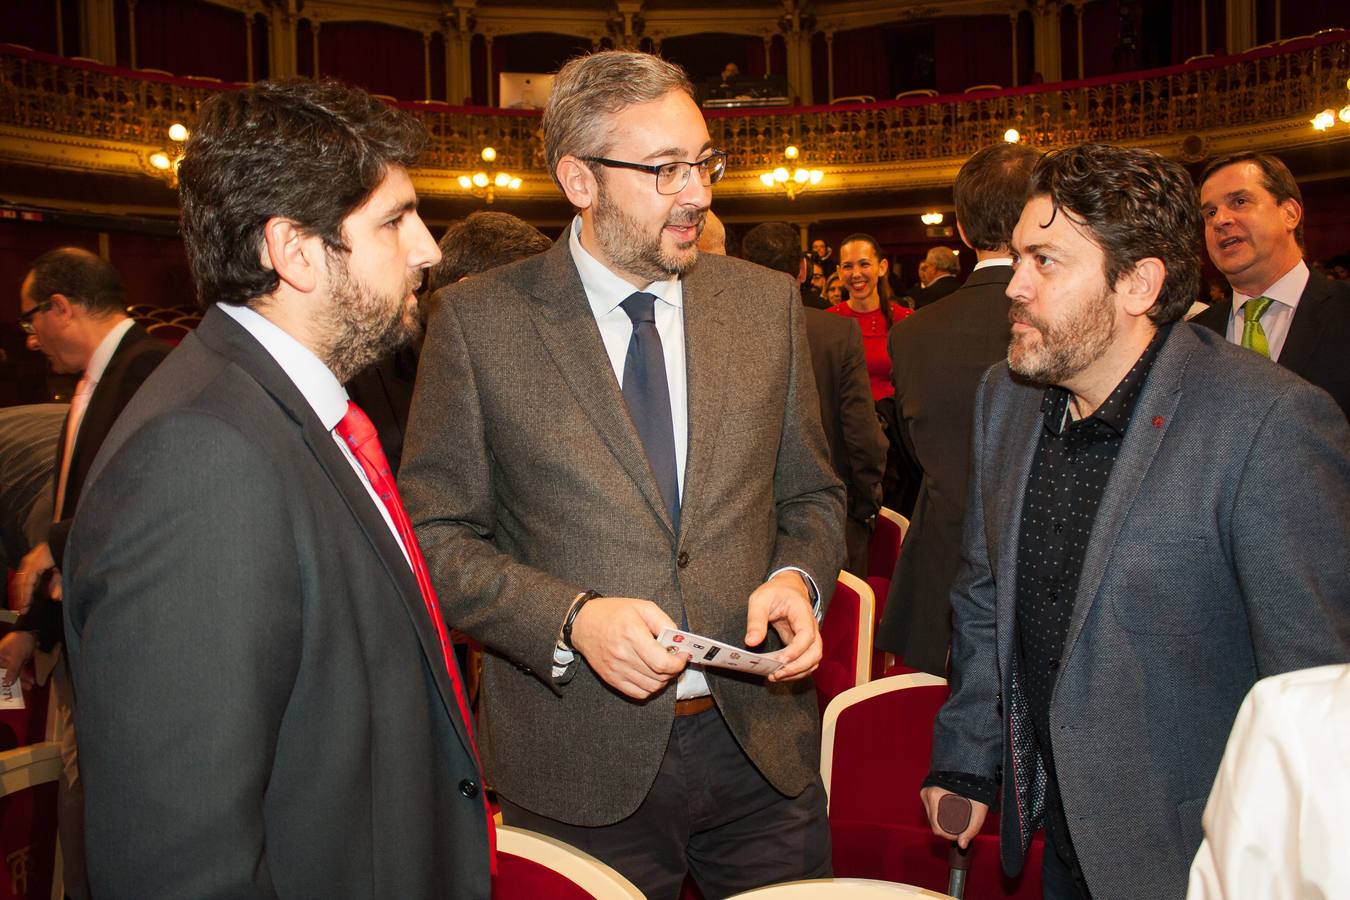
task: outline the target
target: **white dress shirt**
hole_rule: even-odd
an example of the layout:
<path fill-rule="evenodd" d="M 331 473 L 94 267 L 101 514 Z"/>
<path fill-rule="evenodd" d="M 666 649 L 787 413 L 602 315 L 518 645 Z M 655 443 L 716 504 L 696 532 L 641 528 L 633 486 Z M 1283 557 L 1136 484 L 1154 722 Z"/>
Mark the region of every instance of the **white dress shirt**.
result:
<path fill-rule="evenodd" d="M 997 266 L 1006 266 L 1011 267 L 1015 264 L 1011 257 L 992 257 L 977 261 L 973 267 L 972 272 L 982 269 Z"/>
<path fill-rule="evenodd" d="M 349 398 L 345 389 L 326 365 L 306 347 L 276 324 L 248 307 L 219 303 L 218 308 L 233 319 L 256 339 L 292 381 L 328 431 L 367 491 L 411 567 L 411 559 L 390 513 L 375 491 L 361 465 L 345 442 L 334 430 L 347 412 Z"/>
<path fill-rule="evenodd" d="M 1271 360 L 1278 361 L 1291 326 L 1299 300 L 1307 285 L 1309 278 L 1309 269 L 1301 258 L 1298 263 L 1260 295 L 1273 300 L 1259 321 L 1266 336 Z M 1231 343 L 1240 344 L 1245 323 L 1243 307 L 1251 297 L 1234 290 L 1227 334 L 1227 338 Z"/>
<path fill-rule="evenodd" d="M 622 386 L 627 351 L 633 332 L 633 322 L 620 305 L 636 290 L 633 285 L 615 274 L 586 250 L 580 242 L 582 220 L 578 215 L 569 230 L 569 247 L 617 381 Z M 662 282 L 654 282 L 640 289 L 657 297 L 654 309 L 657 330 L 661 339 L 670 398 L 677 467 L 677 487 L 682 497 L 688 444 L 687 372 L 684 335 L 682 282 L 676 277 Z M 677 699 L 683 700 L 710 694 L 702 667 L 690 664 L 678 678 Z M 555 648 L 553 676 L 560 677 L 575 659 L 572 652 L 560 645 Z M 785 567 L 772 573 L 769 578 L 783 571 L 796 571 L 807 581 L 818 621 L 820 616 L 818 587 L 806 572 L 795 567 Z"/>
<path fill-rule="evenodd" d="M 1350 806 L 1350 665 L 1332 665 L 1287 673 L 1259 681 L 1250 691 L 1237 716 L 1203 818 L 1205 837 L 1190 870 L 1188 900 L 1327 900 L 1350 897 L 1350 855 L 1345 837 L 1345 812 Z"/>

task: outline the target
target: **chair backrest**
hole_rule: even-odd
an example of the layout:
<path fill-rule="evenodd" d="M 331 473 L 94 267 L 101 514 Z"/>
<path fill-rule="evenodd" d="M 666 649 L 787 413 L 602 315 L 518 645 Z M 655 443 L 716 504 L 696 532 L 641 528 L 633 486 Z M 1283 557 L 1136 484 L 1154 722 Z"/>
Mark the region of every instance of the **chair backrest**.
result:
<path fill-rule="evenodd" d="M 877 516 L 875 529 L 869 545 L 868 576 L 887 579 L 892 578 L 905 536 L 910 524 L 908 518 L 886 507 L 882 507 Z"/>
<path fill-rule="evenodd" d="M 53 882 L 56 878 L 57 846 L 57 781 L 63 768 L 58 741 L 44 741 L 0 753 L 0 858 L 7 860 L 11 887 L 16 889 L 16 895 L 27 897 L 47 897 L 54 894 Z"/>
<path fill-rule="evenodd" d="M 930 97 L 937 96 L 938 92 L 933 89 L 912 89 L 896 94 L 895 99 L 902 99 L 912 97 Z"/>
<path fill-rule="evenodd" d="M 818 700 L 822 713 L 830 701 L 845 690 L 868 681 L 871 677 L 875 598 L 868 584 L 847 571 L 840 571 L 833 596 L 821 625 L 823 652 L 821 663 L 814 674 Z"/>
<path fill-rule="evenodd" d="M 643 900 L 643 894 L 616 870 L 597 859 L 563 842 L 541 834 L 509 826 L 498 826 L 497 831 L 498 873 L 493 881 L 492 900 L 524 900 L 528 898 L 547 898 L 558 900 Z"/>
<path fill-rule="evenodd" d="M 917 798 L 919 789 L 928 772 L 932 749 L 932 729 L 935 716 L 948 694 L 947 681 L 924 672 L 878 679 L 839 694 L 827 708 L 822 725 L 821 774 L 827 794 L 830 816 L 883 823 L 910 822 L 927 829 L 925 814 Z"/>
<path fill-rule="evenodd" d="M 964 93 L 970 93 L 990 91 L 997 91 L 1003 89 L 1001 85 L 990 83 L 992 84 L 982 84 L 970 86 L 965 89 Z"/>
<path fill-rule="evenodd" d="M 844 900 L 954 900 L 948 895 L 911 885 L 888 881 L 852 878 L 828 878 L 786 883 L 764 887 L 733 896 L 728 900 L 819 900 L 825 898 Z"/>
<path fill-rule="evenodd" d="M 830 102 L 832 105 L 837 104 L 875 103 L 877 99 L 872 95 L 861 94 L 859 95 L 851 95 L 833 98 Z"/>
<path fill-rule="evenodd" d="M 150 335 L 175 347 L 191 330 L 183 325 L 160 321 L 149 325 L 146 329 Z"/>

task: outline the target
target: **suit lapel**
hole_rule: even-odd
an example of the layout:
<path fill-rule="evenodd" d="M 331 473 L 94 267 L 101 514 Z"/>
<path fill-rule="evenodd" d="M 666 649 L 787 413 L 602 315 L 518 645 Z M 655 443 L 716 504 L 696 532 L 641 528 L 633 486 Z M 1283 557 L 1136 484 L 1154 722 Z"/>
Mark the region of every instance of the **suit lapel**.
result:
<path fill-rule="evenodd" d="M 996 599 L 997 627 L 1002 634 L 1014 635 L 1015 621 L 1018 545 L 1026 488 L 1043 423 L 1040 407 L 1043 390 L 1019 384 L 1004 414 L 1009 419 L 1006 427 L 992 413 L 986 427 L 998 436 L 995 445 L 986 452 L 985 481 L 1002 487 L 995 488 L 992 515 L 997 527 L 989 531 L 1000 538 L 998 546 L 1004 548 L 993 573 L 1001 596 Z M 1010 672 L 1013 640 L 999 639 L 1000 672 Z M 1001 365 L 997 377 L 1013 380 L 1014 376 Z M 1020 473 L 1020 477 L 1012 478 L 1001 477 L 1004 472 Z"/>
<path fill-rule="evenodd" d="M 1317 346 L 1325 330 L 1322 321 L 1328 298 L 1328 287 L 1325 277 L 1309 268 L 1309 279 L 1301 296 L 1278 360 L 1280 365 L 1297 374 L 1302 374 L 1314 357 Z"/>
<path fill-rule="evenodd" d="M 1164 342 L 1137 402 L 1099 506 L 1087 546 L 1063 656 L 1069 657 L 1099 590 L 1117 541 L 1155 456 L 1171 425 L 1176 408 L 1181 398 L 1182 380 L 1186 365 L 1198 342 L 1191 329 L 1174 325 L 1171 333 Z"/>
<path fill-rule="evenodd" d="M 681 508 L 682 522 L 688 522 L 705 500 L 700 487 L 709 481 L 708 474 L 713 462 L 726 392 L 726 378 L 720 377 L 721 361 L 726 358 L 724 336 L 730 333 L 715 299 L 724 287 L 714 279 L 699 273 L 703 270 L 697 264 L 683 280 L 683 315 L 686 350 L 686 380 L 689 406 L 688 443 Z"/>
<path fill-rule="evenodd" d="M 262 386 L 296 424 L 306 445 L 356 520 L 397 589 L 400 600 L 412 624 L 450 719 L 467 753 L 474 753 L 467 726 L 458 713 L 458 704 L 446 668 L 439 638 L 428 613 L 415 577 L 397 541 L 352 466 L 295 385 L 277 363 L 245 329 L 219 310 L 211 308 L 196 331 L 198 336 L 213 349 L 232 360 Z"/>
<path fill-rule="evenodd" d="M 674 529 L 635 427 L 630 419 L 620 386 L 616 379 L 564 235 L 544 256 L 537 280 L 529 289 L 536 301 L 531 311 L 534 327 L 557 369 L 598 434 L 673 537 Z"/>
<path fill-rule="evenodd" d="M 154 340 L 139 325 L 133 324 L 119 342 L 90 398 L 81 420 L 72 446 L 65 494 L 60 519 L 73 516 L 76 503 L 82 491 L 83 482 L 98 450 L 120 411 L 119 397 L 121 385 L 117 384 L 119 369 L 125 358 L 140 340 Z M 68 416 L 61 437 L 63 449 L 69 420 Z M 61 463 L 58 450 L 57 473 Z"/>

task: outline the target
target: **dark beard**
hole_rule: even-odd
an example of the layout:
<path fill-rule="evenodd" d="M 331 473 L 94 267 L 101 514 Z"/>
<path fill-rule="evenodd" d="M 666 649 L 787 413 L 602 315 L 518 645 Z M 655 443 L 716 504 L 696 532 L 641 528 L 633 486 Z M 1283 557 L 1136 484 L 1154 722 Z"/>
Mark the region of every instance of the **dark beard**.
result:
<path fill-rule="evenodd" d="M 407 292 L 395 298 L 377 292 L 351 276 L 345 256 L 329 252 L 331 280 L 328 301 L 328 314 L 322 337 L 326 350 L 322 359 L 339 381 L 345 383 L 364 369 L 412 340 L 422 329 L 417 305 L 407 308 L 404 302 Z M 405 284 L 408 293 L 417 285 L 410 281 Z"/>
<path fill-rule="evenodd" d="M 609 264 L 616 270 L 639 276 L 651 282 L 664 281 L 684 274 L 693 267 L 698 257 L 697 240 L 703 231 L 705 221 L 704 212 L 691 213 L 677 208 L 671 211 L 669 223 L 679 225 L 698 224 L 694 241 L 690 244 L 694 252 L 678 257 L 668 254 L 663 247 L 659 233 L 653 238 L 643 233 L 641 227 L 619 207 L 608 202 L 605 190 L 601 187 L 598 192 L 594 220 L 596 236 Z"/>

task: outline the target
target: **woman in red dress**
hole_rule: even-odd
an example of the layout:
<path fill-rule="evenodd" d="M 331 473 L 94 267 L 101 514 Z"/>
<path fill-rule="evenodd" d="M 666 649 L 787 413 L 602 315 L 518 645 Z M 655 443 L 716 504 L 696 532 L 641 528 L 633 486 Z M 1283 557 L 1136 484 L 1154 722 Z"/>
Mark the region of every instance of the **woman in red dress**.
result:
<path fill-rule="evenodd" d="M 879 246 L 872 236 L 859 233 L 847 237 L 840 248 L 838 274 L 848 295 L 847 300 L 832 307 L 828 311 L 857 320 L 863 335 L 866 361 L 874 402 L 894 395 L 890 360 L 887 348 L 887 334 L 893 323 L 907 316 L 913 311 L 883 298 L 882 284 L 888 271 L 888 262 L 882 258 Z"/>

